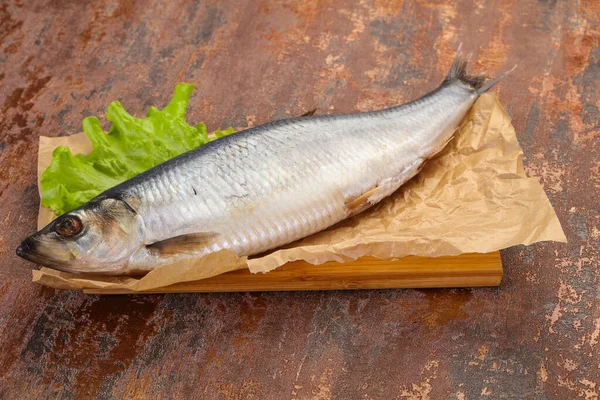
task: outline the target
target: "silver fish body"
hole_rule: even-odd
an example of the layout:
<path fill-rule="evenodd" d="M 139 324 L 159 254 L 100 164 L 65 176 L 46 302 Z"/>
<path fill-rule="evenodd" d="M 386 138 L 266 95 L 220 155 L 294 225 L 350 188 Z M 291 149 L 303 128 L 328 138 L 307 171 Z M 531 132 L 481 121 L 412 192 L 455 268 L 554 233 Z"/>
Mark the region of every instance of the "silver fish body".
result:
<path fill-rule="evenodd" d="M 240 256 L 257 254 L 297 240 L 327 228 L 388 196 L 417 173 L 424 161 L 440 150 L 450 137 L 477 96 L 460 82 L 455 82 L 418 101 L 399 107 L 381 111 L 348 115 L 300 118 L 263 125 L 210 143 L 162 166 L 117 189 L 125 200 L 140 214 L 146 228 L 146 243 L 160 242 L 172 237 L 202 232 L 217 232 L 209 246 L 196 250 L 201 254 L 229 248 Z M 367 193 L 364 204 L 350 205 Z"/>
<path fill-rule="evenodd" d="M 122 233 L 122 241 L 130 242 L 118 252 L 110 246 L 103 250 L 87 251 L 84 245 L 78 246 L 69 262 L 45 261 L 53 267 L 72 271 L 117 274 L 147 272 L 160 265 L 191 257 L 195 258 L 224 249 L 231 249 L 239 256 L 251 256 L 292 242 L 325 229 L 372 206 L 391 194 L 418 172 L 425 161 L 443 149 L 478 96 L 495 82 L 484 84 L 482 79 L 469 77 L 464 72 L 465 62 L 458 56 L 449 75 L 439 88 L 419 99 L 401 106 L 378 111 L 344 115 L 302 117 L 265 124 L 217 140 L 170 160 L 111 189 L 72 213 L 85 224 L 89 208 L 111 208 L 103 203 L 110 199 L 119 203 L 122 210 L 116 213 L 123 222 L 106 224 Z M 98 257 L 112 258 L 112 262 L 98 262 Z"/>

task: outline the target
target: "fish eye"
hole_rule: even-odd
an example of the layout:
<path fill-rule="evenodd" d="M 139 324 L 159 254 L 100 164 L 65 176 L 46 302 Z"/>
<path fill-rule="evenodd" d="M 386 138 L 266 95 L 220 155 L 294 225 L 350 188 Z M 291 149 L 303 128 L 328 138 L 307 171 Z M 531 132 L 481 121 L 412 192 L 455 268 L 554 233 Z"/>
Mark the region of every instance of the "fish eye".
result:
<path fill-rule="evenodd" d="M 54 229 L 60 236 L 67 237 L 71 237 L 76 235 L 81 232 L 83 225 L 81 220 L 78 216 L 70 215 L 65 217 L 60 221 L 56 224 Z"/>

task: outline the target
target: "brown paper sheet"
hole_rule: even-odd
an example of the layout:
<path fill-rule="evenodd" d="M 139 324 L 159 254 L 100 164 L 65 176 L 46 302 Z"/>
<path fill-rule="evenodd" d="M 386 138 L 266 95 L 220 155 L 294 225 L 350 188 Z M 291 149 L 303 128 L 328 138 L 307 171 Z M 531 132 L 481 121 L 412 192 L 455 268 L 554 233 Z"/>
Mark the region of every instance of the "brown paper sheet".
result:
<path fill-rule="evenodd" d="M 236 257 L 232 252 L 224 251 L 204 257 L 193 263 L 188 262 L 162 266 L 141 278 L 96 276 L 65 273 L 46 268 L 33 272 L 33 281 L 53 287 L 74 289 L 93 288 L 127 289 L 137 291 L 163 287 L 179 282 L 200 280 L 236 269 L 249 267 L 252 272 L 268 272 L 290 261 L 303 260 L 313 264 L 335 261 L 343 262 L 365 256 L 372 256 L 383 259 L 398 258 L 410 255 L 434 257 L 472 253 L 485 253 L 520 244 L 526 245 L 541 241 L 567 242 L 560 223 L 539 182 L 526 176 L 522 163 L 523 154 L 510 119 L 493 92 L 480 97 L 467 116 L 455 137 L 439 156 L 429 161 L 419 175 L 405 185 L 395 194 L 370 210 L 324 231 L 261 257 L 249 259 Z M 84 133 L 67 137 L 53 138 L 41 137 L 38 164 L 38 176 L 49 165 L 53 149 L 59 145 L 68 145 L 74 153 L 91 151 L 91 146 Z M 41 206 L 37 225 L 42 228 L 53 219 L 52 213 Z"/>

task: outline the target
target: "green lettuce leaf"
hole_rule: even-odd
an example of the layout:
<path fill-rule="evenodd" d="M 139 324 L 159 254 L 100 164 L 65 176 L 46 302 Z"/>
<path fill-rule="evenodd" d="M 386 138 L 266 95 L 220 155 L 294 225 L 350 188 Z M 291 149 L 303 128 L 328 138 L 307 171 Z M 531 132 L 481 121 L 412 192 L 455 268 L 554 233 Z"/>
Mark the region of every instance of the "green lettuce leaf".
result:
<path fill-rule="evenodd" d="M 51 163 L 41 176 L 42 198 L 42 205 L 49 208 L 57 215 L 61 215 L 87 202 L 102 192 L 151 168 L 167 160 L 222 136 L 233 133 L 233 128 L 215 132 L 209 137 L 204 122 L 191 127 L 186 121 L 186 111 L 193 88 L 192 84 L 182 83 L 176 86 L 173 98 L 167 106 L 161 110 L 151 106 L 145 118 L 137 118 L 129 114 L 118 101 L 111 103 L 107 110 L 107 119 L 112 122 L 108 133 L 104 132 L 97 117 L 87 117 L 82 121 L 83 129 L 93 145 L 93 150 L 88 154 L 79 154 L 73 155 L 68 147 L 60 146 L 54 150 Z"/>

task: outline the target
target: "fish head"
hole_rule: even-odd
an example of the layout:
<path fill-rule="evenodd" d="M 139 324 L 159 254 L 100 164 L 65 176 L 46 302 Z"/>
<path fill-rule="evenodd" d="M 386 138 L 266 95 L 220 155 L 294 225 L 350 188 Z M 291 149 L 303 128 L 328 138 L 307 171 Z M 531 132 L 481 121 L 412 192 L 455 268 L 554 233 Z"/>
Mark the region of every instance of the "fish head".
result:
<path fill-rule="evenodd" d="M 69 272 L 78 272 L 112 274 L 118 274 L 126 269 L 129 259 L 143 244 L 143 224 L 141 218 L 129 204 L 120 198 L 96 198 L 77 209 L 66 213 L 56 219 L 41 230 L 25 239 L 17 249 L 17 255 L 30 261 L 49 267 Z"/>

